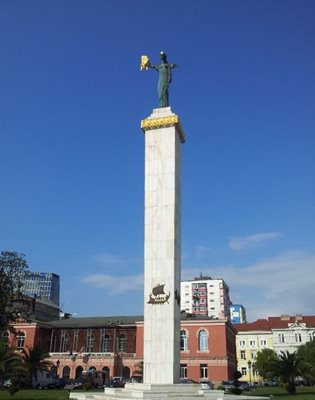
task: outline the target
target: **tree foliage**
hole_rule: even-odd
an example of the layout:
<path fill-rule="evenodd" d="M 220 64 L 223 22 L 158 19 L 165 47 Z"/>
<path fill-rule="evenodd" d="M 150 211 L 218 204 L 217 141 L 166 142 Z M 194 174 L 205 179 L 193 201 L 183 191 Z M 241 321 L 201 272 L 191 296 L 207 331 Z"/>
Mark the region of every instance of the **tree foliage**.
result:
<path fill-rule="evenodd" d="M 274 350 L 266 348 L 258 352 L 257 355 L 255 362 L 255 369 L 264 380 L 266 380 L 274 378 L 272 368 L 271 370 L 271 366 L 277 359 L 277 354 Z"/>
<path fill-rule="evenodd" d="M 24 254 L 8 251 L 2 251 L 0 254 L 0 331 L 7 329 L 9 322 L 13 319 L 12 310 L 12 305 L 14 298 L 20 294 L 22 285 L 21 280 L 21 275 L 28 267 Z"/>
<path fill-rule="evenodd" d="M 300 346 L 297 352 L 298 352 L 298 356 L 302 359 L 301 370 L 302 375 L 305 379 L 311 383 L 315 383 L 315 344 L 314 340 Z"/>
<path fill-rule="evenodd" d="M 278 377 L 285 385 L 285 387 L 289 394 L 296 394 L 296 386 L 295 381 L 296 377 L 301 375 L 302 360 L 296 351 L 292 353 L 288 352 L 289 351 L 284 352 L 282 351 L 278 357 L 278 359 L 272 363 L 272 368 L 274 376 Z"/>
<path fill-rule="evenodd" d="M 139 361 L 136 365 L 136 368 L 133 373 L 136 375 L 140 375 L 143 376 L 143 373 L 144 365 L 143 361 Z"/>
<path fill-rule="evenodd" d="M 22 352 L 22 361 L 25 377 L 25 381 L 27 386 L 31 387 L 33 382 L 37 382 L 37 373 L 47 371 L 54 365 L 48 358 L 51 356 L 49 354 L 43 351 L 38 347 L 34 347 L 27 350 L 23 349 Z"/>
<path fill-rule="evenodd" d="M 22 373 L 23 368 L 22 367 L 22 360 L 20 355 L 14 351 L 14 349 L 8 346 L 4 340 L 0 340 L 0 381 L 4 381 L 8 379 L 14 380 L 18 374 Z"/>

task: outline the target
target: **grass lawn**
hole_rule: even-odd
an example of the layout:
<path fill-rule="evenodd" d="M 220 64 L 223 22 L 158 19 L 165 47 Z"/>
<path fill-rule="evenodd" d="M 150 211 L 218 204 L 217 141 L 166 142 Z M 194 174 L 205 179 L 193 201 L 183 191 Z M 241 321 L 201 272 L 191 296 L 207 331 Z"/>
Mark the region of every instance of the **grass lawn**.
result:
<path fill-rule="evenodd" d="M 272 396 L 272 400 L 315 400 L 315 387 L 298 387 L 296 396 L 289 396 L 285 390 L 279 387 L 275 387 L 271 388 L 267 387 L 261 387 L 263 388 L 258 388 L 249 392 L 243 392 L 242 395 L 247 395 L 250 400 L 250 396 Z M 67 390 L 61 390 L 22 390 L 18 392 L 12 397 L 7 390 L 0 390 L 0 400 L 65 400 L 69 399 L 69 394 Z M 103 389 L 96 390 L 98 393 L 103 392 Z"/>
<path fill-rule="evenodd" d="M 297 387 L 296 395 L 288 395 L 284 389 L 280 387 L 261 387 L 246 393 L 249 396 L 271 396 L 275 400 L 315 400 L 315 387 Z"/>
<path fill-rule="evenodd" d="M 58 389 L 52 390 L 34 390 L 30 389 L 28 390 L 21 390 L 16 393 L 12 397 L 7 390 L 0 390 L 0 400 L 65 400 L 69 399 L 69 395 L 68 391 L 63 389 L 57 390 Z M 98 389 L 97 391 L 98 393 L 103 392 L 103 389 Z"/>

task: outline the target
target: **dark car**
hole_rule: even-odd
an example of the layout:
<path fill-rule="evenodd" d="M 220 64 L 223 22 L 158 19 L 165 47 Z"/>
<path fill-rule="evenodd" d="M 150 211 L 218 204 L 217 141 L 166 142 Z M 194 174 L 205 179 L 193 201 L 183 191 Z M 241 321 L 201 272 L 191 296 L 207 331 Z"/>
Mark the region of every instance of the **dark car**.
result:
<path fill-rule="evenodd" d="M 239 381 L 239 388 L 245 391 L 249 391 L 250 389 L 250 384 L 246 381 Z"/>
<path fill-rule="evenodd" d="M 125 383 L 122 377 L 113 377 L 113 379 L 111 379 L 109 383 L 109 387 L 118 388 L 123 388 L 125 385 Z"/>
<path fill-rule="evenodd" d="M 194 381 L 194 380 L 186 378 L 182 378 L 184 379 L 180 379 L 179 383 L 182 384 L 198 384 L 198 382 Z"/>
<path fill-rule="evenodd" d="M 132 377 L 131 375 L 130 382 L 133 383 L 143 383 L 143 377 L 140 375 L 133 375 Z"/>
<path fill-rule="evenodd" d="M 66 383 L 64 379 L 62 378 L 55 378 L 53 382 L 50 386 L 51 388 L 62 389 L 65 387 Z"/>

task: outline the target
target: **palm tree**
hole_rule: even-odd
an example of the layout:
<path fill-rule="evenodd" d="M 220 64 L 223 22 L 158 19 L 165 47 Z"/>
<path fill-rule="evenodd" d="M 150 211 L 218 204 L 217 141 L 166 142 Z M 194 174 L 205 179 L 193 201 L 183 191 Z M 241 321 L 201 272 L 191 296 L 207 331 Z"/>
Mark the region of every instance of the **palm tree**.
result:
<path fill-rule="evenodd" d="M 136 368 L 133 373 L 134 375 L 138 375 L 143 376 L 143 370 L 144 364 L 143 366 L 143 361 L 141 361 L 136 364 Z"/>
<path fill-rule="evenodd" d="M 274 361 L 272 367 L 275 376 L 279 377 L 281 381 L 286 384 L 286 389 L 289 394 L 295 394 L 296 392 L 295 378 L 300 375 L 301 371 L 301 367 L 302 359 L 298 356 L 297 352 L 290 353 L 287 351 L 285 352 L 281 352 L 277 360 Z"/>
<path fill-rule="evenodd" d="M 20 373 L 22 369 L 22 361 L 20 355 L 16 353 L 14 349 L 8 346 L 6 342 L 1 340 L 0 343 L 0 382 L 8 379 L 12 379 Z"/>
<path fill-rule="evenodd" d="M 48 353 L 44 352 L 38 347 L 29 348 L 27 352 L 24 348 L 22 351 L 22 355 L 23 355 L 22 359 L 24 370 L 26 382 L 27 386 L 32 386 L 33 382 L 37 383 L 37 373 L 40 372 L 49 371 L 53 364 L 52 362 L 47 359 L 51 356 Z"/>

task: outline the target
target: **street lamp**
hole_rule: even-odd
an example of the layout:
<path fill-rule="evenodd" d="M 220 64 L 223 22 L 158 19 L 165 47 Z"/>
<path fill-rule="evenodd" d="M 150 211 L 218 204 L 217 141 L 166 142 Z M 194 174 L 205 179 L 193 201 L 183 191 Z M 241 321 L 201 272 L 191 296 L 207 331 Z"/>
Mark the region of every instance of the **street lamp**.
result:
<path fill-rule="evenodd" d="M 249 360 L 247 364 L 248 364 L 249 375 L 250 387 L 252 386 L 251 375 L 252 362 Z"/>
<path fill-rule="evenodd" d="M 59 376 L 59 372 L 60 360 L 58 359 L 56 363 L 56 366 L 57 370 L 56 368 L 57 376 Z"/>

